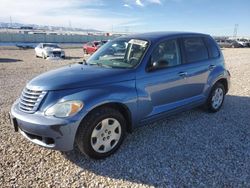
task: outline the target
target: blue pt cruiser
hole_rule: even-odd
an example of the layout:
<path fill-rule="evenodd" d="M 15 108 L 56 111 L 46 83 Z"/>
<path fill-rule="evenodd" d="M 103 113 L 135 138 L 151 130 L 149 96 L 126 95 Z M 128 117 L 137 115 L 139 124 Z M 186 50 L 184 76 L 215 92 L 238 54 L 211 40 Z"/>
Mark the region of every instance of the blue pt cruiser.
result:
<path fill-rule="evenodd" d="M 47 72 L 36 77 L 27 84 L 20 97 L 12 106 L 10 116 L 14 128 L 30 141 L 39 145 L 49 148 L 64 151 L 72 150 L 76 146 L 88 157 L 97 159 L 104 158 L 115 152 L 121 144 L 127 132 L 131 132 L 136 127 L 194 107 L 204 105 L 209 112 L 217 112 L 222 106 L 225 94 L 228 92 L 230 83 L 230 73 L 226 70 L 222 53 L 214 40 L 208 35 L 204 34 L 180 32 L 155 32 L 153 33 L 139 34 L 117 38 L 105 44 L 86 61 Z"/>

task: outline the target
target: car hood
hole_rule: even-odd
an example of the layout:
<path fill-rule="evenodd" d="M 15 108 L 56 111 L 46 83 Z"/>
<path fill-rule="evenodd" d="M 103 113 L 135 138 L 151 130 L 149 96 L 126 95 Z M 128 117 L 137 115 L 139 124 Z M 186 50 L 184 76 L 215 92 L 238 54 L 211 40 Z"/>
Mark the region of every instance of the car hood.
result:
<path fill-rule="evenodd" d="M 124 69 L 108 68 L 86 65 L 78 64 L 74 64 L 44 73 L 36 77 L 29 82 L 26 87 L 33 90 L 56 90 L 69 89 L 85 87 L 91 87 L 97 85 L 101 85 L 135 79 L 135 71 L 132 69 Z"/>

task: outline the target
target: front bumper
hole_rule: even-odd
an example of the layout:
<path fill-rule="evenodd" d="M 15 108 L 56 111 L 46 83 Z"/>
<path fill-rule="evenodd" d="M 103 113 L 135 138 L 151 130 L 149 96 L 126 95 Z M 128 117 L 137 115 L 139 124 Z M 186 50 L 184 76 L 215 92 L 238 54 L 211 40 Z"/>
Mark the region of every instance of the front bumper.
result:
<path fill-rule="evenodd" d="M 63 52 L 57 53 L 59 54 L 55 54 L 52 52 L 47 52 L 46 55 L 46 57 L 52 59 L 65 58 L 65 53 Z"/>
<path fill-rule="evenodd" d="M 57 150 L 66 151 L 72 150 L 74 146 L 74 141 L 76 132 L 80 123 L 81 122 L 73 119 L 66 119 L 51 117 L 44 116 L 42 112 L 37 112 L 30 114 L 23 112 L 18 109 L 18 101 L 16 101 L 11 108 L 10 117 L 16 125 L 16 129 L 26 138 L 30 141 L 41 146 Z"/>

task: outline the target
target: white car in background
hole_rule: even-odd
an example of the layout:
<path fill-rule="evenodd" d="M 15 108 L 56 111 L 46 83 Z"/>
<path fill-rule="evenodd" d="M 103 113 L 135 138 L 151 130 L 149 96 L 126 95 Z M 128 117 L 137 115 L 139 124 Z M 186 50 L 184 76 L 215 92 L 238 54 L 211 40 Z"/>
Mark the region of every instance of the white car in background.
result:
<path fill-rule="evenodd" d="M 35 53 L 36 57 L 42 57 L 43 59 L 52 58 L 65 58 L 65 53 L 57 44 L 49 43 L 39 43 L 35 48 Z"/>
<path fill-rule="evenodd" d="M 250 42 L 246 39 L 240 39 L 236 41 L 238 42 L 238 43 L 244 47 L 250 47 Z"/>

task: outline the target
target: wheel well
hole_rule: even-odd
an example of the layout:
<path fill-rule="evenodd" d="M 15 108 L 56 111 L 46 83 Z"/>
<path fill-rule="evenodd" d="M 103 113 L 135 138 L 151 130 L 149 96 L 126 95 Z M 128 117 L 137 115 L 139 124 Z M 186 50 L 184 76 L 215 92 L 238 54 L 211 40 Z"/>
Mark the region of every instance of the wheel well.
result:
<path fill-rule="evenodd" d="M 131 113 L 127 106 L 124 105 L 124 104 L 112 102 L 113 103 L 107 103 L 96 107 L 89 112 L 90 113 L 94 110 L 96 110 L 100 108 L 106 107 L 118 110 L 124 117 L 126 121 L 126 128 L 127 132 L 131 133 L 132 131 L 132 126 Z"/>
<path fill-rule="evenodd" d="M 228 91 L 228 83 L 226 79 L 224 78 L 223 78 L 219 80 L 215 83 L 220 83 L 224 86 L 226 94 Z"/>

